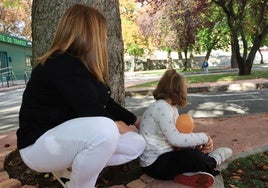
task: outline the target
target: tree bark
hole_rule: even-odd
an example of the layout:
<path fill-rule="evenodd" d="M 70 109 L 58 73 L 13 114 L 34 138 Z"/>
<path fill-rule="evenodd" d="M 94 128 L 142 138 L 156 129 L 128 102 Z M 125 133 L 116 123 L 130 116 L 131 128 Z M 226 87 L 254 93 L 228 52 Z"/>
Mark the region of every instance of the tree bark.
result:
<path fill-rule="evenodd" d="M 209 48 L 206 53 L 205 60 L 209 61 L 207 60 L 209 60 L 212 49 L 213 48 Z"/>
<path fill-rule="evenodd" d="M 264 63 L 263 59 L 263 55 L 260 49 L 258 49 L 258 51 L 261 57 L 260 64 L 263 64 Z"/>
<path fill-rule="evenodd" d="M 108 29 L 108 51 L 109 61 L 110 83 L 113 98 L 121 104 L 124 104 L 124 97 L 125 93 L 124 86 L 124 74 L 123 51 L 123 44 L 122 35 L 120 14 L 119 9 L 119 0 L 67 0 L 63 1 L 59 0 L 48 1 L 40 0 L 33 0 L 32 9 L 32 36 L 33 40 L 32 44 L 33 56 L 35 58 L 40 56 L 44 54 L 49 48 L 53 39 L 54 35 L 59 19 L 63 14 L 66 9 L 75 3 L 83 3 L 92 6 L 96 7 L 106 18 Z M 38 62 L 35 61 L 35 66 Z"/>

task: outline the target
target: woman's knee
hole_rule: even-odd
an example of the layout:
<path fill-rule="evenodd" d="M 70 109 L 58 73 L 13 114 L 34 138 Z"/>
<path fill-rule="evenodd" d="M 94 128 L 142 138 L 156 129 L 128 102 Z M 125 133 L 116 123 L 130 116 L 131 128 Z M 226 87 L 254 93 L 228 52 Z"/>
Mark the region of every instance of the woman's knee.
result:
<path fill-rule="evenodd" d="M 128 150 L 128 154 L 132 156 L 137 157 L 141 155 L 145 148 L 146 143 L 145 142 L 144 138 L 139 134 L 134 132 L 129 132 L 122 135 L 121 134 L 120 142 L 119 144 L 123 147 L 124 147 L 127 152 Z"/>

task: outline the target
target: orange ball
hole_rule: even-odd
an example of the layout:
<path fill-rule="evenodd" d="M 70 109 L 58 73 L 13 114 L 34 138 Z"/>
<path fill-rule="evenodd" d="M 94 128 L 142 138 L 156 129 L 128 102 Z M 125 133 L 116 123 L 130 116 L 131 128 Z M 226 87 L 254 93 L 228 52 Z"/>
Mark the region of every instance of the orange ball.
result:
<path fill-rule="evenodd" d="M 176 121 L 176 128 L 177 128 L 179 132 L 184 133 L 191 133 L 193 130 L 195 126 L 194 123 L 192 116 L 188 114 L 183 114 L 179 115 L 179 116 Z"/>

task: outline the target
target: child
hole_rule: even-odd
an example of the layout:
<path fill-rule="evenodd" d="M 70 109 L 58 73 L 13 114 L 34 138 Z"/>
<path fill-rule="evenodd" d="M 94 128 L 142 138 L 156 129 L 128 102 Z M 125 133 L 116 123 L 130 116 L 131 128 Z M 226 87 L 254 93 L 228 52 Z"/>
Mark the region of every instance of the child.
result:
<path fill-rule="evenodd" d="M 220 174 L 215 168 L 232 155 L 232 150 L 228 148 L 219 148 L 213 151 L 213 142 L 211 138 L 208 134 L 203 132 L 186 134 L 178 131 L 176 127 L 176 120 L 179 115 L 177 107 L 185 106 L 187 103 L 186 99 L 187 95 L 187 85 L 184 77 L 177 73 L 173 68 L 165 72 L 153 93 L 153 95 L 156 101 L 150 105 L 143 115 L 141 120 L 139 132 L 146 139 L 146 146 L 144 151 L 140 158 L 140 164 L 144 172 L 148 175 L 154 178 L 164 180 L 174 180 L 179 183 L 195 187 L 209 187 L 214 184 L 214 176 Z M 202 149 L 197 146 L 203 145 Z"/>
<path fill-rule="evenodd" d="M 202 62 L 202 67 L 205 73 L 208 73 L 208 68 L 209 64 L 208 63 L 208 59 L 205 59 L 203 63 Z"/>

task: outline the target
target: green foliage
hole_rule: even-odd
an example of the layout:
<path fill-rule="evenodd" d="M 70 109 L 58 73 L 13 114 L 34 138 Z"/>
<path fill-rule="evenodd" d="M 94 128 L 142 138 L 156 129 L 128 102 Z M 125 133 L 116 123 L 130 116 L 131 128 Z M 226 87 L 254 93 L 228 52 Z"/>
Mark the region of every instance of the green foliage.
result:
<path fill-rule="evenodd" d="M 256 188 L 267 187 L 268 177 L 267 178 L 268 162 L 268 151 L 264 152 L 263 152 L 252 155 L 248 157 L 242 158 L 237 159 L 230 163 L 228 167 L 222 171 L 222 174 L 224 182 L 225 187 L 237 187 L 241 188 L 256 187 Z"/>
<path fill-rule="evenodd" d="M 197 74 L 196 75 L 186 76 L 186 78 L 189 84 L 197 83 L 214 82 L 225 82 L 232 81 L 249 79 L 268 78 L 268 70 L 254 70 L 251 75 L 241 76 L 237 75 L 237 73 L 236 72 L 217 74 L 209 74 L 203 75 L 202 73 L 202 76 Z M 132 87 L 156 87 L 158 81 L 152 81 L 154 82 L 151 82 L 140 84 Z M 161 72 L 159 72 L 157 73 L 161 75 Z"/>
<path fill-rule="evenodd" d="M 200 47 L 200 51 L 202 52 L 220 49 L 226 50 L 229 47 L 230 43 L 230 38 L 229 29 L 226 18 L 223 11 L 217 6 L 215 4 L 211 4 L 205 12 L 201 15 L 202 21 L 202 27 L 199 29 L 198 34 L 198 40 Z"/>
<path fill-rule="evenodd" d="M 227 18 L 227 22 L 231 32 L 232 57 L 233 57 L 231 64 L 233 68 L 236 63 L 239 68 L 239 75 L 245 75 L 250 74 L 251 68 L 252 63 L 254 58 L 257 51 L 263 43 L 268 33 L 267 29 L 268 25 L 268 21 L 267 17 L 268 13 L 268 2 L 260 0 L 243 0 L 245 1 L 237 0 L 230 1 L 222 0 L 211 0 L 216 4 L 225 12 Z"/>
<path fill-rule="evenodd" d="M 134 44 L 130 44 L 127 49 L 127 52 L 131 55 L 135 56 L 136 57 L 141 57 L 144 53 L 144 49 L 139 47 L 138 45 Z"/>

